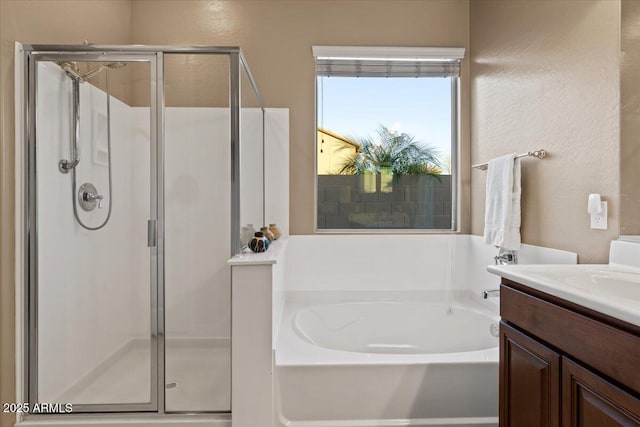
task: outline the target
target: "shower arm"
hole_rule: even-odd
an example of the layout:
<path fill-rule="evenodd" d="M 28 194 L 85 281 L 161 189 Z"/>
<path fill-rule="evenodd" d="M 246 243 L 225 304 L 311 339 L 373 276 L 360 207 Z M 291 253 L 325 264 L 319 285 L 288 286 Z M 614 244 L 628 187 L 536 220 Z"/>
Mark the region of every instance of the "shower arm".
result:
<path fill-rule="evenodd" d="M 102 65 L 94 68 L 89 71 L 81 76 L 81 78 L 85 81 L 87 81 L 94 76 L 106 68 L 115 68 L 112 66 L 110 66 L 111 64 L 107 65 Z"/>
<path fill-rule="evenodd" d="M 77 166 L 80 161 L 80 151 L 78 143 L 80 135 L 80 116 L 79 118 L 80 111 L 79 104 L 80 98 L 80 78 L 72 78 L 72 90 L 73 94 L 72 109 L 72 113 L 74 124 L 74 129 L 72 135 L 71 153 L 73 159 L 72 161 L 61 159 L 58 164 L 61 173 L 66 174 Z"/>

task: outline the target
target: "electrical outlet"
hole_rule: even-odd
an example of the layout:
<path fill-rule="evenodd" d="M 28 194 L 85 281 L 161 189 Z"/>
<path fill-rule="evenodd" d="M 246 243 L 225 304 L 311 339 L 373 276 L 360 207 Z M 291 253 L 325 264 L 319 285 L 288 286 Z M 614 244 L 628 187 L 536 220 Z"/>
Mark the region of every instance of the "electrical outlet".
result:
<path fill-rule="evenodd" d="M 607 206 L 607 202 L 601 202 L 601 213 L 597 214 L 591 214 L 591 229 L 601 229 L 605 230 L 608 228 L 607 219 L 607 213 L 608 211 Z"/>

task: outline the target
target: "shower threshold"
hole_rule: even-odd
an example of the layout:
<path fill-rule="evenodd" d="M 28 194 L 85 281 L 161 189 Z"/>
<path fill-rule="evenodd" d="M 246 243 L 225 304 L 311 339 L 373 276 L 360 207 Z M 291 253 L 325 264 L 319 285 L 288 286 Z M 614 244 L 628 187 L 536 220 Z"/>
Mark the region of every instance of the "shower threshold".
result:
<path fill-rule="evenodd" d="M 227 413 L 223 414 L 204 414 L 200 415 L 172 414 L 156 414 L 150 415 L 144 414 L 124 415 L 114 415 L 104 416 L 98 415 L 86 416 L 82 415 L 76 416 L 40 416 L 36 419 L 30 418 L 16 424 L 16 427 L 59 427 L 63 426 L 76 427 L 91 427 L 95 426 L 106 427 L 139 427 L 148 426 L 171 427 L 231 427 L 231 414 Z"/>

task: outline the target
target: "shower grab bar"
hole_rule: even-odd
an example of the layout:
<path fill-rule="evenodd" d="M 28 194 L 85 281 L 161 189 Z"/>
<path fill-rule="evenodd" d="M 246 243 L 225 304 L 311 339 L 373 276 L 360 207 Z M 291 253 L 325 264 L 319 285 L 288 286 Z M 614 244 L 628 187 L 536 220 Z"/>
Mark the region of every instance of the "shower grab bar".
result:
<path fill-rule="evenodd" d="M 73 93 L 72 112 L 74 119 L 74 130 L 72 136 L 71 152 L 73 161 L 69 161 L 64 159 L 59 161 L 58 165 L 60 173 L 67 174 L 78 165 L 80 161 L 80 150 L 78 145 L 80 129 L 80 110 L 79 106 L 80 96 L 80 79 L 72 76 L 72 89 Z"/>
<path fill-rule="evenodd" d="M 72 89 L 73 94 L 72 109 L 72 114 L 74 118 L 74 131 L 72 135 L 72 143 L 71 152 L 73 160 L 71 161 L 63 159 L 59 161 L 58 165 L 61 173 L 66 174 L 77 166 L 80 161 L 80 151 L 78 142 L 80 138 L 80 110 L 79 106 L 80 100 L 80 83 L 85 82 L 105 69 L 119 69 L 125 67 L 126 63 L 118 62 L 110 63 L 96 67 L 84 74 L 81 74 L 77 63 L 73 61 L 65 61 L 58 64 L 66 73 L 71 79 L 73 84 Z"/>
<path fill-rule="evenodd" d="M 531 151 L 522 154 L 516 155 L 516 158 L 533 157 L 537 157 L 535 158 L 541 159 L 545 158 L 547 154 L 546 150 L 542 149 L 538 149 L 540 150 Z M 486 163 L 483 163 L 472 165 L 472 168 L 474 168 L 482 170 L 487 170 L 488 168 L 488 162 L 484 162 Z"/>

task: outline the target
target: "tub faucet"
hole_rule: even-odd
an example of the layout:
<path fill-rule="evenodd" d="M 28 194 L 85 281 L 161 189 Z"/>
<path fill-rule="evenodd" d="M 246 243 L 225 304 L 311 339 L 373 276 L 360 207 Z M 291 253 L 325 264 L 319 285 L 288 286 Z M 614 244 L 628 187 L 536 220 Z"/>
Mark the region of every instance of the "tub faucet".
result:
<path fill-rule="evenodd" d="M 498 289 L 494 289 L 496 290 L 484 290 L 482 293 L 483 300 L 484 299 L 486 299 L 490 297 L 499 297 L 500 295 L 500 290 Z"/>
<path fill-rule="evenodd" d="M 508 250 L 500 248 L 499 253 L 494 259 L 496 265 L 513 265 L 518 264 L 518 259 L 516 250 Z"/>

